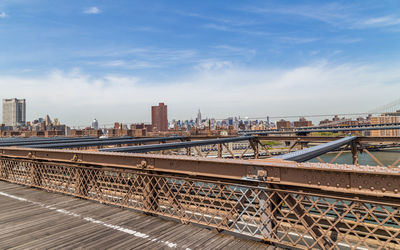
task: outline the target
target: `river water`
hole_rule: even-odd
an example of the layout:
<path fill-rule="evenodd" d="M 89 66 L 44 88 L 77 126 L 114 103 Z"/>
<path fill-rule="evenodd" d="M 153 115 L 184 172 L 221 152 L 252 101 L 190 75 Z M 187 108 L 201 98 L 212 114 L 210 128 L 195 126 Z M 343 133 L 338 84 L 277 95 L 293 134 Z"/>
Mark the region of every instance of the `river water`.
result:
<path fill-rule="evenodd" d="M 398 150 L 396 151 L 381 151 L 371 152 L 378 160 L 382 162 L 383 165 L 388 166 L 392 165 L 395 161 L 399 159 L 400 155 L 400 151 Z M 363 154 L 359 154 L 359 164 L 362 165 L 377 166 L 378 164 L 366 153 L 361 153 Z M 343 152 L 334 163 L 345 164 L 352 164 L 352 154 L 349 152 Z M 331 159 L 336 156 L 337 152 L 335 153 L 328 153 L 319 157 L 325 162 L 330 162 Z M 313 159 L 308 162 L 320 162 L 316 159 Z M 398 163 L 397 166 L 400 166 L 400 163 Z"/>

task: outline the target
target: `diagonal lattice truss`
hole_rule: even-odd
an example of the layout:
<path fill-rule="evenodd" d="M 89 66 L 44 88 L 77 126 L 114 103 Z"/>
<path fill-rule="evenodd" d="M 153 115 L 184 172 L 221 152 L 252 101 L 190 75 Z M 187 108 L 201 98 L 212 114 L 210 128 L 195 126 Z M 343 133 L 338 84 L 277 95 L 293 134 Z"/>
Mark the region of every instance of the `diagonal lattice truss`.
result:
<path fill-rule="evenodd" d="M 352 197 L 336 192 L 327 193 L 316 190 L 301 190 L 282 185 L 272 184 L 259 185 L 248 181 L 238 181 L 183 175 L 164 174 L 153 171 L 92 166 L 54 162 L 42 162 L 37 160 L 0 158 L 0 179 L 12 182 L 76 196 L 114 205 L 130 208 L 152 214 L 165 216 L 179 220 L 183 223 L 193 223 L 233 232 L 292 247 L 310 249 L 350 249 L 365 248 L 384 249 L 388 248 L 395 249 L 400 247 L 400 204 L 375 197 L 362 196 Z"/>

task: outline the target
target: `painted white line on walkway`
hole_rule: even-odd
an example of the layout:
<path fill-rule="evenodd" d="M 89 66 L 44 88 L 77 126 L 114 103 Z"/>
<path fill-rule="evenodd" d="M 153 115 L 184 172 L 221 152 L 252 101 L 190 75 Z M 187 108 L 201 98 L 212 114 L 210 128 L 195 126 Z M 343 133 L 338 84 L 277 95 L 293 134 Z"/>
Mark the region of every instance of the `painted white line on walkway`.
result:
<path fill-rule="evenodd" d="M 126 228 L 120 226 L 107 223 L 90 217 L 86 217 L 66 210 L 57 208 L 52 205 L 47 205 L 42 203 L 29 200 L 28 199 L 9 194 L 0 191 L 0 195 L 10 198 L 18 200 L 23 202 L 27 202 L 47 209 L 56 211 L 57 212 L 66 215 L 82 219 L 88 222 L 101 225 L 108 228 L 126 233 L 134 236 L 139 238 L 146 239 L 152 242 L 162 243 L 171 248 L 176 248 L 177 244 L 172 242 L 161 240 L 155 237 L 150 236 L 150 235 Z M 186 248 L 186 250 L 190 250 L 192 249 Z"/>

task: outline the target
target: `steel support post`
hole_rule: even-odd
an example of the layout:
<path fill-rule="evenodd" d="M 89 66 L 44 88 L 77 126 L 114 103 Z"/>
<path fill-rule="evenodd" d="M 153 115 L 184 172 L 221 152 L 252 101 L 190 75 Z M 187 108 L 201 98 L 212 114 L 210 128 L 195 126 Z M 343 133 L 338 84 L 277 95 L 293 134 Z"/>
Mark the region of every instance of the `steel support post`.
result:
<path fill-rule="evenodd" d="M 191 147 L 187 147 L 186 150 L 186 154 L 187 156 L 191 156 Z"/>
<path fill-rule="evenodd" d="M 358 156 L 357 143 L 356 141 L 352 141 L 350 144 L 352 155 L 352 161 L 353 165 L 358 165 Z"/>
<path fill-rule="evenodd" d="M 249 142 L 252 148 L 253 148 L 254 154 L 255 159 L 258 159 L 259 153 L 259 147 L 258 142 L 259 144 L 258 140 L 249 140 Z"/>
<path fill-rule="evenodd" d="M 143 181 L 143 204 L 145 211 L 151 214 L 152 214 L 157 211 L 159 206 L 157 198 L 158 190 L 158 186 L 156 180 L 154 176 L 143 176 L 144 180 Z"/>
<path fill-rule="evenodd" d="M 218 158 L 222 158 L 222 150 L 223 152 L 222 144 L 218 144 L 217 146 L 218 150 L 217 156 Z"/>

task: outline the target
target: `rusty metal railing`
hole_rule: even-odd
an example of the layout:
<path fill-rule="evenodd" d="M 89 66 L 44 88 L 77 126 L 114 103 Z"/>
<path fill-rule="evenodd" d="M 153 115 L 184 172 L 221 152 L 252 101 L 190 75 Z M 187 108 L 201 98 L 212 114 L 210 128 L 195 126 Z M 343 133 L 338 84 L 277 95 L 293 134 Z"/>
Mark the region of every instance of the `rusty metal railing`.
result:
<path fill-rule="evenodd" d="M 145 161 L 141 161 L 141 167 L 115 166 L 111 164 L 90 163 L 80 160 L 78 156 L 68 160 L 54 159 L 29 155 L 23 157 L 7 155 L 4 151 L 0 156 L 0 180 L 26 185 L 129 208 L 152 214 L 178 219 L 183 223 L 194 223 L 249 236 L 269 242 L 297 248 L 312 249 L 366 249 L 400 249 L 400 205 L 399 198 L 382 195 L 360 194 L 346 193 L 334 188 L 330 190 L 304 187 L 302 188 L 271 181 L 246 178 L 216 177 L 200 175 L 191 175 L 183 172 L 161 171 L 156 168 L 149 168 Z M 382 176 L 377 177 L 372 182 L 382 181 Z M 221 160 L 220 164 L 230 162 Z M 87 153 L 87 158 L 91 155 Z"/>

